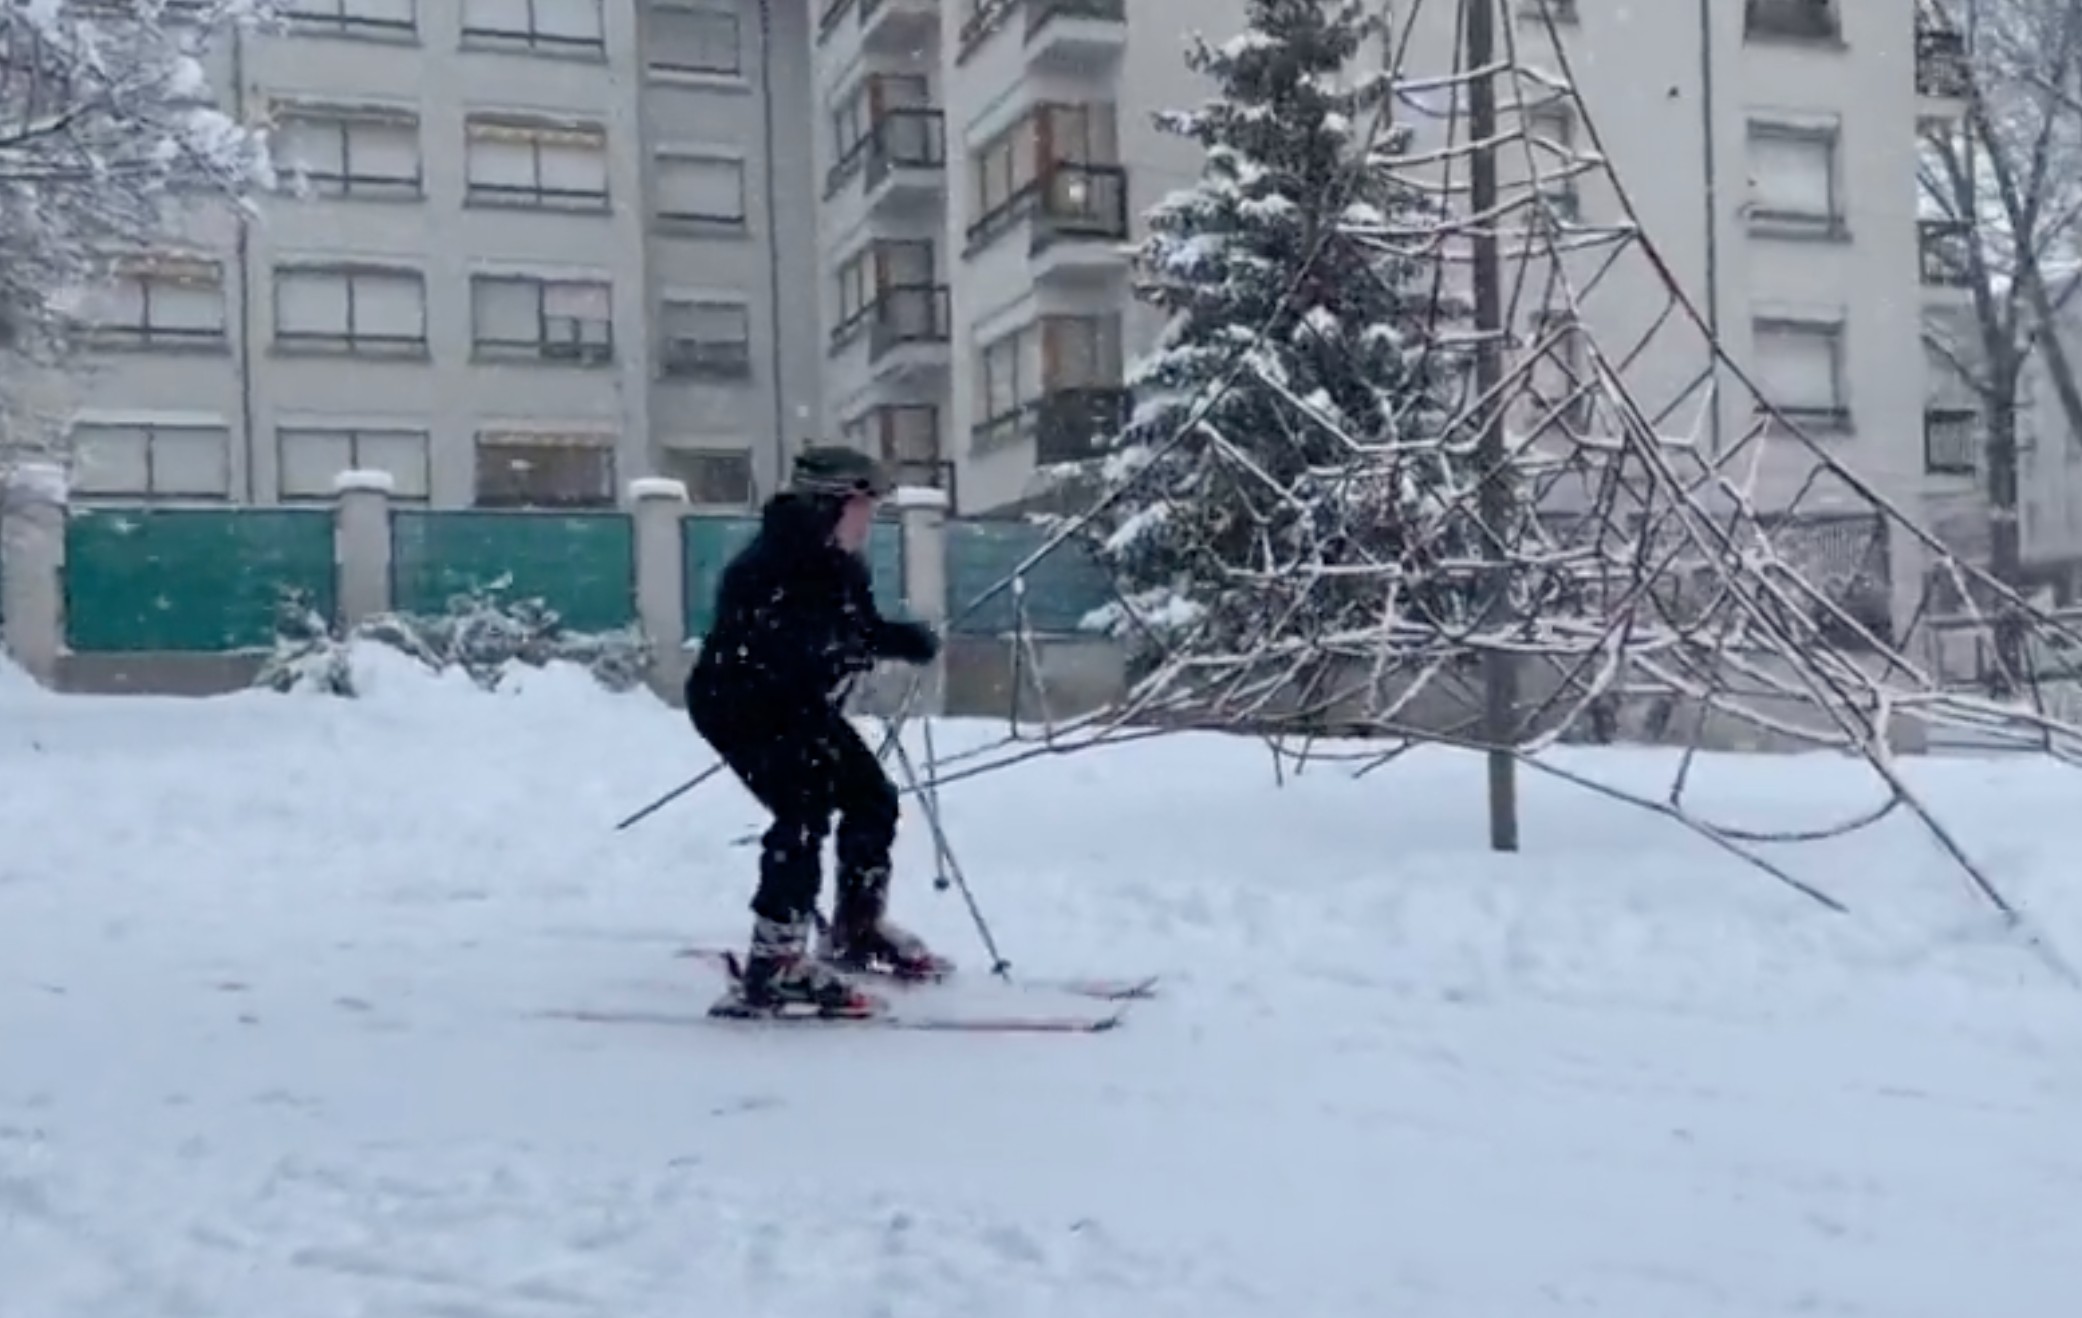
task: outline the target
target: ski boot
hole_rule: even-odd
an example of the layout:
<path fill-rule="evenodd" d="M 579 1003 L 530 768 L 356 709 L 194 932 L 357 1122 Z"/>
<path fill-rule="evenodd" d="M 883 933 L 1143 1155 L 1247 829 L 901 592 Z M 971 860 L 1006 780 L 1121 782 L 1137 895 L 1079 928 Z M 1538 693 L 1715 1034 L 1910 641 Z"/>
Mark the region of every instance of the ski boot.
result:
<path fill-rule="evenodd" d="M 884 1009 L 884 1003 L 806 953 L 809 920 L 782 922 L 757 918 L 749 953 L 743 967 L 732 965 L 734 983 L 709 1009 L 710 1016 L 740 1018 L 797 1015 L 858 1019 L 872 1017 Z"/>
<path fill-rule="evenodd" d="M 934 953 L 920 937 L 885 917 L 889 870 L 870 871 L 851 880 L 842 880 L 834 916 L 820 943 L 821 958 L 844 971 L 884 974 L 903 980 L 926 981 L 944 979 L 954 971 L 953 962 Z"/>

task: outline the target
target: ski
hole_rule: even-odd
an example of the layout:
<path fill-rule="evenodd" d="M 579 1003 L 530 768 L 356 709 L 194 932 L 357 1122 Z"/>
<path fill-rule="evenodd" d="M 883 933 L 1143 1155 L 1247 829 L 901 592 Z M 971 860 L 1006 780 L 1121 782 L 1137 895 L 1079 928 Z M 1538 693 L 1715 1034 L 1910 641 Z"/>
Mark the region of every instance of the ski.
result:
<path fill-rule="evenodd" d="M 1106 1001 L 1146 1000 L 1155 997 L 1160 976 L 1153 975 L 1140 978 L 1080 977 L 1022 977 L 1004 982 L 1015 988 L 1058 993 Z M 900 975 L 886 969 L 839 967 L 843 973 L 905 989 L 928 988 L 957 982 L 958 971 L 924 978 Z M 674 953 L 678 958 L 703 960 L 727 968 L 738 953 L 729 949 L 707 946 L 689 946 Z"/>
<path fill-rule="evenodd" d="M 650 1025 L 679 1028 L 693 1026 L 753 1029 L 776 1025 L 794 1027 L 820 1026 L 838 1028 L 984 1033 L 1097 1034 L 1115 1029 L 1122 1024 L 1124 1011 L 1092 1016 L 1066 1015 L 945 1016 L 913 1015 L 892 1011 L 862 1016 L 824 1016 L 812 1013 L 766 1013 L 749 1016 L 721 1016 L 699 1013 L 575 1009 L 545 1012 L 549 1018 L 580 1023 Z"/>

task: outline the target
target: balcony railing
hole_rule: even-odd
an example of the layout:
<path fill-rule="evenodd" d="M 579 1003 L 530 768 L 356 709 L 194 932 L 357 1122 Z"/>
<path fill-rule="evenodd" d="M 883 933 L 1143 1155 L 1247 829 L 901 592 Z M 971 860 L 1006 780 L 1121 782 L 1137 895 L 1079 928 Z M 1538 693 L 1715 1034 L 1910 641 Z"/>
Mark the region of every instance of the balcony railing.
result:
<path fill-rule="evenodd" d="M 885 288 L 868 311 L 871 327 L 869 352 L 871 361 L 879 359 L 895 348 L 916 344 L 944 343 L 948 341 L 951 319 L 948 287 L 944 285 L 898 285 Z"/>
<path fill-rule="evenodd" d="M 1126 23 L 1125 0 L 1026 0 L 1026 36 L 1029 41 L 1049 23 L 1057 18 Z"/>
<path fill-rule="evenodd" d="M 1972 272 L 1971 256 L 1972 228 L 1968 222 L 1952 220 L 1921 220 L 1918 226 L 1921 283 L 1927 287 L 1970 288 Z"/>
<path fill-rule="evenodd" d="M 1934 474 L 1972 475 L 1978 470 L 1980 445 L 1980 417 L 1977 410 L 1970 408 L 1927 408 L 1923 418 L 1926 473 Z"/>
<path fill-rule="evenodd" d="M 1967 97 L 1973 83 L 1965 38 L 1958 31 L 1925 22 L 1918 24 L 1915 35 L 1915 69 L 1916 89 L 1919 95 L 1937 98 L 1957 99 Z"/>
<path fill-rule="evenodd" d="M 875 120 L 865 140 L 865 187 L 876 188 L 895 169 L 943 169 L 946 162 L 944 114 L 940 109 L 917 107 L 888 110 Z"/>
<path fill-rule="evenodd" d="M 1128 232 L 1126 172 L 1122 166 L 1058 162 L 1050 166 L 1039 182 L 1033 242 L 1035 252 L 1059 240 L 1126 239 Z"/>
<path fill-rule="evenodd" d="M 1126 426 L 1131 410 L 1131 394 L 1121 387 L 1087 387 L 1057 390 L 1044 395 L 1032 404 L 1037 463 L 1042 465 L 1081 461 L 1094 456 Z"/>

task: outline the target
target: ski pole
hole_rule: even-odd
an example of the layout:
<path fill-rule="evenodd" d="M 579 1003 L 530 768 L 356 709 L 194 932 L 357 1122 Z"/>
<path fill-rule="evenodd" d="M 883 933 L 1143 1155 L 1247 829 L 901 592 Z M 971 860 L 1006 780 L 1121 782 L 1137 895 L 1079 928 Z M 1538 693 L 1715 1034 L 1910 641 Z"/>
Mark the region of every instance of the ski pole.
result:
<path fill-rule="evenodd" d="M 675 800 L 696 788 L 720 771 L 723 766 L 720 761 L 698 775 L 670 791 L 616 824 L 615 831 L 625 830 Z"/>
<path fill-rule="evenodd" d="M 1011 964 L 1001 953 L 987 921 L 976 900 L 962 867 L 954 855 L 939 809 L 936 789 L 921 780 L 915 763 L 901 741 L 899 728 L 894 720 L 884 718 L 899 765 L 921 802 L 934 842 L 939 873 L 935 881 L 935 889 L 944 890 L 950 881 L 962 897 L 992 963 L 992 973 L 1010 983 Z"/>

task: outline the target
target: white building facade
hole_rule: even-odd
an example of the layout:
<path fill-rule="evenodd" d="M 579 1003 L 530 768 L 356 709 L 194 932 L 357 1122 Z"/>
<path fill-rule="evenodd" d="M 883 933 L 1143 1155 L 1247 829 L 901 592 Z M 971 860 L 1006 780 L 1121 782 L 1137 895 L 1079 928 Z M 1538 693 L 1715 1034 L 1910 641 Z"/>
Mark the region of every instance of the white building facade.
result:
<path fill-rule="evenodd" d="M 1197 103 L 1209 89 L 1184 67 L 1180 11 L 1133 0 L 969 0 L 945 10 L 925 0 L 831 0 L 813 46 L 821 175 L 829 180 L 818 232 L 830 359 L 825 396 L 845 434 L 922 474 L 936 468 L 971 512 L 1029 497 L 1036 461 L 1075 454 L 1097 419 L 1118 415 L 1123 367 L 1150 344 L 1158 325 L 1131 297 L 1127 248 L 1141 236 L 1140 212 L 1198 173 L 1194 149 L 1151 128 L 1152 111 Z M 1574 0 L 1551 8 L 1603 152 L 1672 277 L 1760 391 L 1913 515 L 1927 496 L 1972 492 L 1972 479 L 1927 452 L 1918 319 L 1923 297 L 1951 294 L 1920 279 L 1914 174 L 1918 117 L 1959 112 L 1919 49 L 1915 0 L 1773 0 L 1645 5 L 1614 0 Z M 1642 397 L 1678 404 L 1661 424 L 1731 444 L 1757 421 L 1748 390 L 1723 376 L 1719 408 L 1704 405 L 1713 375 L 1701 333 L 1668 332 L 1627 368 Z M 1609 352 L 1625 351 L 1669 305 L 1659 271 L 1630 256 L 1587 302 L 1589 329 Z M 1428 4 L 1405 67 L 1443 72 L 1450 68 L 1453 4 Z M 1535 5 L 1502 5 L 1498 38 L 1543 65 L 1549 30 Z M 1570 197 L 1585 224 L 1616 223 L 1622 210 L 1615 191 L 1590 174 Z M 1193 11 L 1189 26 L 1217 40 L 1241 28 L 1242 6 L 1227 1 Z M 1533 129 L 1587 148 L 1586 129 L 1547 112 Z"/>
<path fill-rule="evenodd" d="M 1030 497 L 1037 463 L 1075 455 L 1126 408 L 1121 380 L 1160 326 L 1132 295 L 1130 253 L 1149 205 L 1198 176 L 1197 147 L 1154 129 L 1153 111 L 1198 103 L 1210 89 L 1185 67 L 1182 10 L 1147 0 L 293 0 L 290 32 L 246 40 L 218 70 L 235 113 L 275 125 L 284 167 L 303 166 L 310 195 L 272 199 L 261 223 L 200 220 L 187 247 L 148 253 L 108 306 L 108 330 L 77 381 L 82 494 L 269 503 L 321 496 L 342 465 L 391 469 L 401 495 L 445 506 L 579 506 L 608 501 L 635 475 L 680 476 L 700 506 L 742 507 L 773 488 L 795 446 L 812 437 L 845 437 L 979 513 Z M 1921 69 L 1914 0 L 1578 0 L 1550 5 L 1603 153 L 1680 289 L 1762 390 L 1892 498 L 1970 498 L 1976 479 L 1951 454 L 1945 399 L 1918 386 L 1920 314 L 1958 292 L 1934 277 L 1913 191 L 1918 116 L 1959 111 Z M 1592 334 L 1617 352 L 1667 307 L 1658 272 L 1629 256 L 1586 305 Z M 1673 333 L 1627 368 L 1644 398 L 1683 399 L 1711 375 L 1700 335 Z M 1732 442 L 1755 422 L 1746 392 L 1725 378 L 1720 406 L 1664 419 Z M 1549 38 L 1535 6 L 1499 5 L 1507 36 L 1535 63 Z M 1616 220 L 1620 198 L 1590 174 L 1569 199 L 1587 224 Z M 1194 5 L 1189 26 L 1217 40 L 1241 29 L 1242 0 Z M 1418 68 L 1448 68 L 1450 31 L 1421 30 L 1408 58 Z M 1536 130 L 1586 146 L 1587 127 L 1548 117 Z M 1434 1 L 1425 12 L 1444 25 L 1458 6 Z"/>
<path fill-rule="evenodd" d="M 400 498 L 444 505 L 579 507 L 612 504 L 631 477 L 660 472 L 685 479 L 697 504 L 741 507 L 772 482 L 791 448 L 822 427 L 816 309 L 787 280 L 814 242 L 804 21 L 799 6 L 753 7 L 725 0 L 286 0 L 287 31 L 243 38 L 223 49 L 215 71 L 225 107 L 246 122 L 270 124 L 287 188 L 251 223 L 200 207 L 178 241 L 137 255 L 100 307 L 98 338 L 70 384 L 79 496 L 269 503 L 328 498 L 334 473 L 349 466 L 390 471 Z"/>

